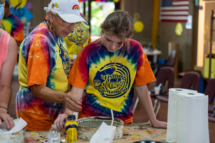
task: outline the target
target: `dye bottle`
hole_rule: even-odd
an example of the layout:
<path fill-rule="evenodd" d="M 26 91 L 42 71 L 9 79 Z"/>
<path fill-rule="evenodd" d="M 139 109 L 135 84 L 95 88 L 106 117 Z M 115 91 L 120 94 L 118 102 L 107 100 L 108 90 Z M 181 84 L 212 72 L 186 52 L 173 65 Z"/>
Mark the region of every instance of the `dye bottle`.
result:
<path fill-rule="evenodd" d="M 50 128 L 49 132 L 47 136 L 48 140 L 48 143 L 60 143 L 60 133 L 59 133 L 55 124 L 54 123 L 51 127 L 51 130 Z"/>
<path fill-rule="evenodd" d="M 68 119 L 65 125 L 66 137 L 66 143 L 77 143 L 77 133 L 78 123 L 75 121 L 76 119 L 75 115 L 68 115 Z"/>

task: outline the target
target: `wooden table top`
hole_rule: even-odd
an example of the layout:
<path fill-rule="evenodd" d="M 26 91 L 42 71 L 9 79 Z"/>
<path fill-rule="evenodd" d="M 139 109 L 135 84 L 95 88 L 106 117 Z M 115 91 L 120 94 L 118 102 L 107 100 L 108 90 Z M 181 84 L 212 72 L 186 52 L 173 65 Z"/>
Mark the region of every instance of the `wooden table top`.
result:
<path fill-rule="evenodd" d="M 166 142 L 166 134 L 167 130 L 165 129 L 159 129 L 151 127 L 148 123 L 136 123 L 134 124 L 124 125 L 124 131 L 122 139 L 114 140 L 114 143 L 132 143 L 136 141 L 145 140 L 151 140 L 155 141 Z M 41 131 L 43 132 L 37 131 L 33 131 L 31 132 L 25 132 L 26 143 L 38 143 L 45 142 L 45 138 L 47 137 L 48 131 Z M 62 142 L 65 141 L 65 135 L 62 131 L 61 133 L 61 140 Z M 89 141 L 78 139 L 78 143 L 88 143 Z"/>

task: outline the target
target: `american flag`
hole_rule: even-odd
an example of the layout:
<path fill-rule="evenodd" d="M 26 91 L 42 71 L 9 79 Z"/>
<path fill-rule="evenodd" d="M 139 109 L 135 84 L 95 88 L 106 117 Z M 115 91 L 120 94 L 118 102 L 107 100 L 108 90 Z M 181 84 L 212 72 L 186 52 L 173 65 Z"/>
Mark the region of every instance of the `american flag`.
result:
<path fill-rule="evenodd" d="M 187 22 L 187 20 L 189 9 L 189 0 L 161 0 L 161 1 L 160 18 L 161 22 Z"/>

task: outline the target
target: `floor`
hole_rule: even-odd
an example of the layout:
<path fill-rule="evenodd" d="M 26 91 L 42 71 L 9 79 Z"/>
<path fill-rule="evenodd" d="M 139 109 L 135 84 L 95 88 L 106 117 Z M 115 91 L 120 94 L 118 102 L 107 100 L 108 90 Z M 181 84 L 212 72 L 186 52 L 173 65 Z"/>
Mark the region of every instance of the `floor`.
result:
<path fill-rule="evenodd" d="M 9 104 L 9 108 L 8 110 L 10 115 L 14 118 L 16 118 L 15 103 L 16 98 L 16 94 L 19 88 L 19 84 L 17 78 L 17 66 L 14 71 L 14 76 L 12 82 L 12 94 L 11 99 Z M 134 114 L 134 121 L 135 123 L 146 122 L 149 120 L 147 115 L 144 109 L 141 105 L 140 102 L 137 106 L 136 110 Z M 164 104 L 161 104 L 161 107 L 157 117 L 159 121 L 160 120 L 163 121 L 167 121 L 167 111 L 168 105 L 166 103 L 162 103 Z M 215 123 L 209 122 L 209 127 L 210 139 L 210 143 L 215 143 Z M 181 80 L 181 78 L 179 78 L 175 80 L 174 85 L 175 88 L 179 87 Z M 154 83 L 152 83 L 148 85 L 149 89 L 150 90 L 154 87 Z"/>

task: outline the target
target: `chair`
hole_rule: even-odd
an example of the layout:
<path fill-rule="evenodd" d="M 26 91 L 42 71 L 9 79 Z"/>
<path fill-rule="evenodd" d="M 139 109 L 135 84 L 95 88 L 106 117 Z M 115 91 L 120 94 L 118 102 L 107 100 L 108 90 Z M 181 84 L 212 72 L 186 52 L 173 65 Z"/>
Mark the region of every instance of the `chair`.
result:
<path fill-rule="evenodd" d="M 162 84 L 164 87 L 165 85 L 168 80 L 168 84 L 167 91 L 171 88 L 173 88 L 174 84 L 174 71 L 172 67 L 164 67 L 160 69 L 157 77 L 156 86 L 160 85 L 158 84 Z M 165 92 L 165 93 L 157 95 L 155 94 L 150 94 L 151 98 L 156 98 L 158 96 L 164 96 L 168 94 L 168 92 Z M 153 107 L 154 111 L 155 111 L 157 103 L 157 99 L 155 99 L 154 105 Z M 160 101 L 158 107 L 155 113 L 155 115 L 157 115 L 157 111 L 159 110 L 158 108 L 160 108 Z"/>
<path fill-rule="evenodd" d="M 197 90 L 198 92 L 200 81 L 200 75 L 196 72 L 188 72 L 183 76 L 182 81 L 180 87 L 180 88 L 187 89 Z M 155 98 L 159 101 L 159 104 L 156 112 L 157 114 L 160 107 L 160 102 L 164 102 L 168 103 L 168 96 L 169 98 L 168 94 L 164 96 L 160 96 L 160 95 Z"/>
<path fill-rule="evenodd" d="M 209 102 L 208 100 L 209 105 L 208 110 L 209 108 L 209 113 L 213 113 L 213 106 L 211 104 L 213 103 L 215 95 L 215 78 L 208 80 L 207 87 L 206 85 L 205 93 L 204 94 L 209 96 L 208 99 L 209 97 Z"/>
<path fill-rule="evenodd" d="M 209 115 L 208 117 L 209 121 L 214 122 L 215 122 L 215 116 L 212 116 L 213 112 L 213 106 L 212 104 L 214 100 L 215 94 L 215 87 L 214 89 L 215 82 L 215 78 L 211 79 L 209 79 L 206 87 L 205 92 L 204 94 L 209 96 L 208 99 L 209 97 L 208 104 L 208 111 Z"/>
<path fill-rule="evenodd" d="M 209 115 L 208 118 L 209 121 L 211 122 L 215 122 L 215 117 Z"/>
<path fill-rule="evenodd" d="M 158 64 L 152 65 L 152 68 L 154 68 L 154 73 L 155 75 L 158 71 L 159 67 L 174 67 L 176 59 L 177 54 L 176 50 L 172 50 L 170 54 L 166 63 L 164 64 Z"/>
<path fill-rule="evenodd" d="M 176 50 L 172 50 L 168 59 L 166 63 L 165 64 L 161 64 L 159 65 L 164 66 L 173 67 L 175 63 L 176 57 L 176 53 L 177 55 Z"/>
<path fill-rule="evenodd" d="M 162 84 L 164 86 L 167 81 L 168 81 L 168 85 L 167 92 L 169 88 L 173 88 L 174 84 L 174 71 L 172 67 L 164 67 L 160 69 L 158 74 L 156 82 L 156 86 L 159 86 L 157 85 Z M 158 95 L 152 94 L 151 93 L 151 97 L 154 97 Z M 167 93 L 168 92 L 164 93 L 167 94 Z"/>
<path fill-rule="evenodd" d="M 163 86 L 164 84 L 165 86 L 165 84 L 168 80 L 168 86 L 167 91 L 169 88 L 173 88 L 174 82 L 174 71 L 172 67 L 165 67 L 161 68 L 158 74 L 158 76 L 156 82 L 156 86 L 158 86 L 161 82 Z M 134 103 L 133 109 L 132 112 L 133 110 L 133 114 L 139 101 L 139 98 L 137 97 L 135 102 Z M 154 98 L 158 95 L 152 94 L 149 95 L 153 98 Z M 156 106 L 157 101 L 156 99 L 154 105 L 154 111 Z M 163 94 L 165 95 L 168 93 L 166 92 Z"/>

